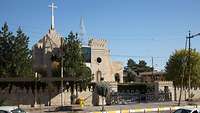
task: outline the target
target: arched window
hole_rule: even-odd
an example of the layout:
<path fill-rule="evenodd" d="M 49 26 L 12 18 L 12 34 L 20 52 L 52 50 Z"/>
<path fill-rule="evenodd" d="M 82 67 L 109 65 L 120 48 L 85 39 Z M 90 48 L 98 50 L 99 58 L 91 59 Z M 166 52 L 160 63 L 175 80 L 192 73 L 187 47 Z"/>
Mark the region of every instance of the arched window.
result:
<path fill-rule="evenodd" d="M 114 76 L 115 78 L 115 82 L 118 82 L 119 84 L 120 80 L 120 76 L 117 72 Z"/>
<path fill-rule="evenodd" d="M 102 72 L 98 70 L 96 73 L 96 82 L 100 82 L 100 80 L 102 76 Z"/>

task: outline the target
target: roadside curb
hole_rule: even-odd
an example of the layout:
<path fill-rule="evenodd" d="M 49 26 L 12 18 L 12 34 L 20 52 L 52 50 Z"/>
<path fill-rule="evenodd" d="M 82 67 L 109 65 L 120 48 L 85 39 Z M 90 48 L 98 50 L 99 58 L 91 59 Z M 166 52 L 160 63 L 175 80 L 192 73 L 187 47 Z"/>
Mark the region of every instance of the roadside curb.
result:
<path fill-rule="evenodd" d="M 162 107 L 158 108 L 160 107 L 156 108 L 151 108 L 137 109 L 126 109 L 116 110 L 104 111 L 90 112 L 88 113 L 133 113 L 140 112 L 144 113 L 149 112 L 154 112 L 152 111 L 157 112 L 159 113 L 161 111 L 165 111 L 169 110 L 171 112 L 173 110 L 179 109 L 180 108 L 184 108 L 182 107 L 187 108 L 199 108 L 200 106 L 174 106 L 172 107 Z"/>

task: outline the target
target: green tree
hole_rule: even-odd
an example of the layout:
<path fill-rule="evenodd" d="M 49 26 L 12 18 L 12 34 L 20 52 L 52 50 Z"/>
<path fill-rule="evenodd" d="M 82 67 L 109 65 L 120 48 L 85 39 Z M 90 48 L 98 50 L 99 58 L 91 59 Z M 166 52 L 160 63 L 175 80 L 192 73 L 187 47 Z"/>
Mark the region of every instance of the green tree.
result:
<path fill-rule="evenodd" d="M 104 81 L 103 80 L 102 78 L 101 81 L 102 82 L 97 83 L 95 89 L 98 95 L 102 96 L 102 111 L 104 111 L 104 98 L 108 97 L 110 92 L 110 87 L 109 83 L 108 83 Z"/>
<path fill-rule="evenodd" d="M 146 65 L 148 64 L 143 60 L 139 60 L 139 61 L 138 65 L 134 60 L 130 59 L 128 59 L 127 65 L 124 69 L 124 73 L 125 72 L 127 76 L 125 81 L 128 82 L 135 81 L 137 76 L 138 74 L 139 76 L 139 73 L 143 72 L 147 72 L 152 71 L 152 68 Z"/>
<path fill-rule="evenodd" d="M 0 71 L 0 77 L 19 77 L 31 75 L 31 55 L 28 46 L 29 39 L 22 31 L 20 27 L 17 31 L 17 33 L 15 37 L 12 32 L 9 31 L 7 23 L 5 23 L 0 32 Z"/>
<path fill-rule="evenodd" d="M 74 80 L 70 82 L 71 90 L 71 95 L 72 97 L 74 95 L 74 91 L 75 89 L 78 90 L 78 84 L 80 84 L 80 86 L 85 86 L 85 87 L 89 84 L 92 79 L 91 69 L 87 68 L 84 62 L 83 55 L 81 51 L 81 46 L 82 48 L 81 42 L 78 37 L 78 35 L 73 33 L 74 32 L 70 32 L 68 36 L 69 37 L 66 37 L 64 41 L 63 47 L 64 57 L 63 55 L 64 60 L 63 64 L 64 66 L 64 76 L 66 77 L 70 77 Z M 73 99 L 71 103 L 75 103 L 73 101 Z M 78 93 L 75 95 L 78 96 Z"/>
<path fill-rule="evenodd" d="M 7 23 L 4 23 L 4 24 L 0 32 L 0 63 L 1 61 L 0 66 L 0 76 L 3 77 L 8 77 L 10 73 L 9 71 L 10 71 L 12 65 L 12 61 L 13 61 L 12 57 L 11 57 L 13 53 L 12 54 L 12 49 L 14 40 L 14 36 L 12 32 L 9 31 L 9 27 L 8 27 Z"/>
<path fill-rule="evenodd" d="M 97 83 L 96 87 L 97 89 L 97 94 L 103 97 L 106 97 L 108 95 L 110 88 L 108 83 L 104 81 Z"/>
<path fill-rule="evenodd" d="M 137 69 L 137 65 L 136 62 L 131 59 L 128 59 L 127 65 L 124 69 L 124 73 L 125 72 L 127 76 L 125 80 L 127 82 L 135 81 L 137 74 L 135 71 Z"/>
<path fill-rule="evenodd" d="M 182 85 L 187 87 L 188 85 L 188 66 L 187 68 L 188 60 L 188 51 L 182 49 L 180 50 L 176 50 L 170 57 L 167 63 L 166 64 L 165 69 L 167 74 L 166 75 L 166 79 L 168 80 L 172 80 L 176 86 L 182 86 Z M 200 53 L 194 50 L 191 50 L 190 64 L 191 68 L 191 86 L 199 86 L 200 84 Z M 183 83 L 180 82 L 182 81 L 181 79 L 183 78 Z"/>
<path fill-rule="evenodd" d="M 83 57 L 81 53 L 81 43 L 79 39 L 78 40 L 78 36 L 77 34 L 73 34 L 73 32 L 70 32 L 70 33 L 66 39 L 65 37 L 65 41 L 63 46 L 64 56 L 64 70 L 65 76 L 75 77 L 74 78 L 78 77 L 80 76 L 76 73 L 80 70 L 80 68 L 83 64 Z"/>
<path fill-rule="evenodd" d="M 135 61 L 131 59 L 128 59 L 127 66 L 128 68 L 135 69 L 137 68 L 137 65 Z"/>
<path fill-rule="evenodd" d="M 80 84 L 80 88 L 86 90 L 87 87 L 91 82 L 93 78 L 92 76 L 92 72 L 90 68 L 85 65 L 84 64 L 81 68 L 81 69 L 78 74 L 82 77 L 79 77 L 82 79 L 77 82 Z"/>
<path fill-rule="evenodd" d="M 143 60 L 139 60 L 137 71 L 137 72 L 141 73 L 142 72 L 148 72 L 152 71 L 152 67 L 147 66 L 147 63 Z"/>
<path fill-rule="evenodd" d="M 31 62 L 32 62 L 31 56 L 31 52 L 28 47 L 29 39 L 29 37 L 24 34 L 26 33 L 23 33 L 22 29 L 19 27 L 17 31 L 17 34 L 14 41 L 13 46 L 13 64 L 14 62 L 12 69 L 13 69 L 13 73 L 15 74 L 12 74 L 16 77 L 20 77 L 31 76 L 32 74 L 32 66 Z"/>

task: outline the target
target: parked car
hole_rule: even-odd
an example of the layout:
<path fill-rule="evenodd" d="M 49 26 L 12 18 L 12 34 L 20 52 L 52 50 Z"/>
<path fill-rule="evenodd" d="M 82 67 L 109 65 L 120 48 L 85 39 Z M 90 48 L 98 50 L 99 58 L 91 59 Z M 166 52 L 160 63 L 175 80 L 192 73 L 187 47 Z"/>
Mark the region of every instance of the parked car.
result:
<path fill-rule="evenodd" d="M 172 113 L 200 113 L 198 109 L 194 108 L 181 108 L 179 109 L 178 109 Z"/>
<path fill-rule="evenodd" d="M 0 106 L 0 113 L 28 113 L 26 112 L 22 109 L 16 106 Z"/>

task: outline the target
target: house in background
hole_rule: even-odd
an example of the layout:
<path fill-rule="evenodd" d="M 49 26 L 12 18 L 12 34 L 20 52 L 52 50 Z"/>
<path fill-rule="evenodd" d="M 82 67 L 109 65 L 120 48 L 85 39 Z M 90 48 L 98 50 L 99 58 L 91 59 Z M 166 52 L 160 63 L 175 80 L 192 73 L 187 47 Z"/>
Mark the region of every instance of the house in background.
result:
<path fill-rule="evenodd" d="M 165 79 L 164 75 L 165 75 L 166 72 L 160 71 L 155 71 L 151 72 L 143 72 L 139 74 L 139 79 L 140 77 L 141 82 L 149 82 L 160 81 L 164 81 Z"/>

